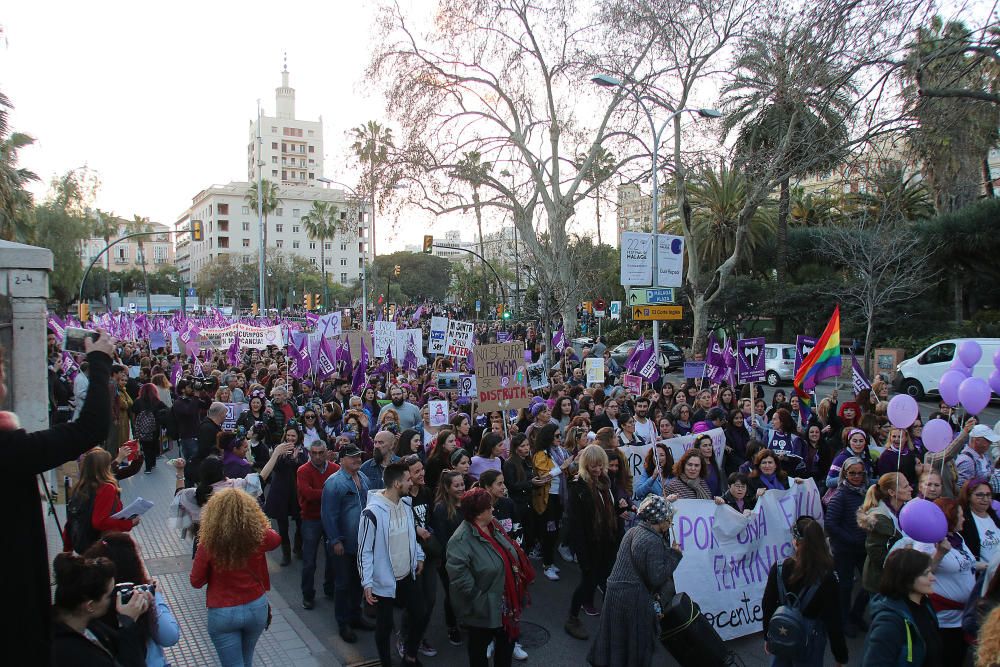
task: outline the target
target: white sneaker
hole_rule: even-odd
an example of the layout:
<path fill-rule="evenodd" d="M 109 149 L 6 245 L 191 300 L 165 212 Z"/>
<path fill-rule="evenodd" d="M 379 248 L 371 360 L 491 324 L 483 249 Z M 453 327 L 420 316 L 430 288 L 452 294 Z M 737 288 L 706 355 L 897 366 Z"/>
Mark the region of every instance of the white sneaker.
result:
<path fill-rule="evenodd" d="M 558 581 L 560 577 L 557 570 L 552 566 L 550 566 L 545 568 L 543 572 L 546 577 L 547 578 L 552 581 Z"/>
<path fill-rule="evenodd" d="M 574 562 L 576 559 L 574 554 L 572 550 L 566 545 L 559 545 L 557 550 L 559 554 L 565 562 Z"/>
<path fill-rule="evenodd" d="M 527 659 L 528 655 L 521 646 L 519 642 L 516 642 L 512 654 L 514 659 L 522 661 Z"/>
<path fill-rule="evenodd" d="M 491 641 L 487 648 L 486 652 L 486 656 L 488 660 L 492 658 L 494 651 L 494 643 L 495 642 Z"/>

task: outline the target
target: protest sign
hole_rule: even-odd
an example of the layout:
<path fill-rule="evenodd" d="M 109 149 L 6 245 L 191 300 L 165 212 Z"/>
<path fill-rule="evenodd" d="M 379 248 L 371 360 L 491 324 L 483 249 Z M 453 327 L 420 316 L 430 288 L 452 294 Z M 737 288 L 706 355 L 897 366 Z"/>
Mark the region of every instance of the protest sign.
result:
<path fill-rule="evenodd" d="M 395 322 L 389 321 L 375 321 L 373 327 L 373 339 L 374 343 L 373 350 L 373 356 L 380 358 L 385 357 L 390 347 L 395 346 L 396 332 L 396 326 Z"/>
<path fill-rule="evenodd" d="M 235 431 L 237 421 L 242 412 L 248 407 L 247 404 L 241 403 L 224 403 L 227 411 L 226 416 L 222 424 L 222 430 Z"/>
<path fill-rule="evenodd" d="M 679 460 L 683 453 L 692 447 L 696 439 L 702 435 L 707 435 L 712 438 L 716 460 L 722 465 L 725 445 L 725 434 L 722 428 L 714 428 L 701 434 L 681 436 L 664 441 L 670 451 L 674 461 Z M 646 472 L 644 466 L 645 457 L 652 447 L 652 442 L 642 445 L 623 445 L 618 448 L 625 454 L 626 464 L 631 472 L 634 488 L 643 482 L 649 476 Z M 636 499 L 642 501 L 641 497 Z"/>
<path fill-rule="evenodd" d="M 178 354 L 182 353 L 182 349 L 179 332 L 175 331 L 170 332 L 171 346 L 171 354 Z"/>
<path fill-rule="evenodd" d="M 149 333 L 149 339 L 150 349 L 155 351 L 155 350 L 166 347 L 166 340 L 163 332 L 155 331 Z"/>
<path fill-rule="evenodd" d="M 477 397 L 477 379 L 476 375 L 462 374 L 459 381 L 459 395 L 463 397 Z"/>
<path fill-rule="evenodd" d="M 342 314 L 338 311 L 329 313 L 320 318 L 317 323 L 316 330 L 322 332 L 324 337 L 329 338 L 339 337 L 342 332 Z"/>
<path fill-rule="evenodd" d="M 549 386 L 549 381 L 545 366 L 542 362 L 537 362 L 526 366 L 528 377 L 529 385 L 532 390 L 538 390 Z"/>
<path fill-rule="evenodd" d="M 474 325 L 472 322 L 466 322 L 454 320 L 449 320 L 448 325 L 445 350 L 445 355 L 453 357 L 464 358 L 468 357 L 473 345 Z"/>
<path fill-rule="evenodd" d="M 458 373 L 450 373 L 440 372 L 436 374 L 436 387 L 438 391 L 449 392 L 455 392 L 459 390 L 460 379 L 461 375 Z"/>
<path fill-rule="evenodd" d="M 496 334 L 496 339 L 497 343 L 504 343 L 509 341 L 512 339 L 512 335 L 510 332 L 498 331 Z"/>
<path fill-rule="evenodd" d="M 703 361 L 686 362 L 684 362 L 683 373 L 685 379 L 696 379 L 703 378 L 705 374 L 706 363 Z"/>
<path fill-rule="evenodd" d="M 368 331 L 352 330 L 345 330 L 342 335 L 346 335 L 348 339 L 352 360 L 359 360 L 361 357 L 361 345 L 363 339 L 365 347 L 370 353 L 373 347 L 372 335 Z"/>
<path fill-rule="evenodd" d="M 794 370 L 793 375 L 797 374 L 800 366 L 818 341 L 819 338 L 801 335 L 796 336 Z"/>
<path fill-rule="evenodd" d="M 740 384 L 763 381 L 765 376 L 765 339 L 760 337 L 743 339 L 737 342 L 738 381 Z"/>
<path fill-rule="evenodd" d="M 627 374 L 623 376 L 623 385 L 630 394 L 634 396 L 641 394 L 642 389 L 643 377 L 636 375 L 631 375 Z"/>
<path fill-rule="evenodd" d="M 605 379 L 605 367 L 603 358 L 586 358 L 585 363 L 586 382 L 589 385 L 604 383 Z"/>
<path fill-rule="evenodd" d="M 428 401 L 429 417 L 430 426 L 444 426 L 448 425 L 448 400 L 432 400 Z"/>
<path fill-rule="evenodd" d="M 523 358 L 523 345 L 519 342 L 475 346 L 473 350 L 475 362 L 478 399 L 481 411 L 489 411 L 513 409 L 527 407 L 530 403 L 525 365 Z"/>
<path fill-rule="evenodd" d="M 763 630 L 761 602 L 771 565 L 794 554 L 790 529 L 798 517 L 808 515 L 822 522 L 823 518 L 820 494 L 813 480 L 808 478 L 801 484 L 792 484 L 789 490 L 769 490 L 759 499 L 753 512 L 744 516 L 727 505 L 715 505 L 711 500 L 679 500 L 674 503 L 673 535 L 685 555 L 673 574 L 677 592 L 685 592 L 699 605 L 702 613 L 725 641 Z"/>
<path fill-rule="evenodd" d="M 242 323 L 238 323 L 221 328 L 202 328 L 199 332 L 199 342 L 205 347 L 211 347 L 215 349 L 225 349 L 230 347 L 238 332 L 240 349 L 263 349 L 269 346 L 278 346 L 283 344 L 283 335 L 281 326 L 258 327 Z"/>
<path fill-rule="evenodd" d="M 428 355 L 435 355 L 444 354 L 446 350 L 446 342 L 448 326 L 448 318 L 437 316 L 433 316 L 431 320 L 427 351 Z"/>

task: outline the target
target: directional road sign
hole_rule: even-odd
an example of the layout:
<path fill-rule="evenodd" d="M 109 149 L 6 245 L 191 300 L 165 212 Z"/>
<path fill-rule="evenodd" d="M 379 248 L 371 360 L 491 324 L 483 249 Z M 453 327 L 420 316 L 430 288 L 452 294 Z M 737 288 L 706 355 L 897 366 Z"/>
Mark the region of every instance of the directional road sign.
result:
<path fill-rule="evenodd" d="M 649 305 L 645 306 L 632 306 L 631 309 L 633 320 L 647 321 L 660 320 L 678 320 L 682 319 L 682 306 L 662 305 Z"/>
<path fill-rule="evenodd" d="M 674 288 L 631 288 L 627 290 L 627 303 L 630 306 L 643 305 L 662 305 L 675 303 L 675 292 Z"/>

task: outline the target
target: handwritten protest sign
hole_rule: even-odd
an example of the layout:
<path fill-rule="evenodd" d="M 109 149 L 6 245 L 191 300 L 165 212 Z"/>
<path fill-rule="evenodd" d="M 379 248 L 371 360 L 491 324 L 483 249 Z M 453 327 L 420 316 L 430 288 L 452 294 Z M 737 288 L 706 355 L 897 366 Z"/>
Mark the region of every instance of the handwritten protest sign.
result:
<path fill-rule="evenodd" d="M 682 457 L 683 453 L 692 447 L 696 439 L 702 435 L 707 435 L 712 438 L 716 460 L 721 464 L 723 460 L 725 444 L 725 434 L 723 429 L 715 428 L 700 434 L 675 437 L 665 441 L 675 461 Z M 636 487 L 648 478 L 644 465 L 645 457 L 652 447 L 652 442 L 642 445 L 623 445 L 618 448 L 625 454 L 626 464 L 631 472 L 634 482 L 633 486 Z M 642 501 L 641 497 L 636 499 Z"/>
<path fill-rule="evenodd" d="M 793 555 L 790 528 L 798 517 L 808 515 L 822 522 L 823 518 L 820 494 L 813 480 L 808 478 L 801 484 L 791 484 L 790 490 L 768 490 L 758 502 L 753 512 L 746 516 L 725 505 L 718 506 L 709 500 L 679 500 L 674 505 L 676 512 L 673 525 L 674 537 L 685 554 L 674 574 L 677 592 L 686 592 L 700 607 L 702 614 L 716 629 L 724 641 L 761 631 L 763 612 L 760 604 L 771 565 Z"/>
<path fill-rule="evenodd" d="M 446 350 L 446 344 L 448 325 L 448 319 L 444 317 L 434 316 L 431 320 L 427 351 L 428 355 L 433 355 L 444 354 Z"/>
<path fill-rule="evenodd" d="M 373 337 L 374 345 L 373 356 L 380 358 L 385 357 L 390 346 L 395 347 L 396 331 L 396 326 L 395 322 L 389 321 L 375 321 L 373 328 Z M 392 353 L 395 354 L 395 349 Z"/>
<path fill-rule="evenodd" d="M 585 358 L 586 380 L 588 385 L 604 383 L 605 379 L 605 367 L 603 358 Z"/>
<path fill-rule="evenodd" d="M 348 339 L 352 360 L 356 361 L 361 358 L 361 344 L 363 339 L 367 350 L 371 353 L 373 346 L 372 336 L 369 332 L 357 330 L 345 330 L 342 335 L 346 335 Z"/>
<path fill-rule="evenodd" d="M 472 322 L 466 322 L 454 320 L 449 320 L 448 324 L 445 354 L 448 356 L 460 358 L 466 358 L 471 350 L 473 345 L 474 325 Z"/>
<path fill-rule="evenodd" d="M 523 356 L 523 344 L 519 342 L 474 346 L 477 390 L 480 409 L 484 411 L 504 410 L 526 407 L 530 404 L 527 373 Z"/>

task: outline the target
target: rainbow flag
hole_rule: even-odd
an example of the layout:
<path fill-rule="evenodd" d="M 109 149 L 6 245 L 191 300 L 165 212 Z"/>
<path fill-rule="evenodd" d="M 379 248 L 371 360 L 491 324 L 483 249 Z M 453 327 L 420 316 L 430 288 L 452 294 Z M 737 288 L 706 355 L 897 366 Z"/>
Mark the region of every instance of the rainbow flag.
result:
<path fill-rule="evenodd" d="M 842 365 L 840 347 L 840 320 L 839 305 L 837 305 L 823 333 L 808 356 L 804 359 L 799 369 L 795 375 L 793 385 L 801 405 L 807 411 L 811 411 L 812 404 L 811 395 L 815 387 L 825 378 L 840 376 Z"/>

